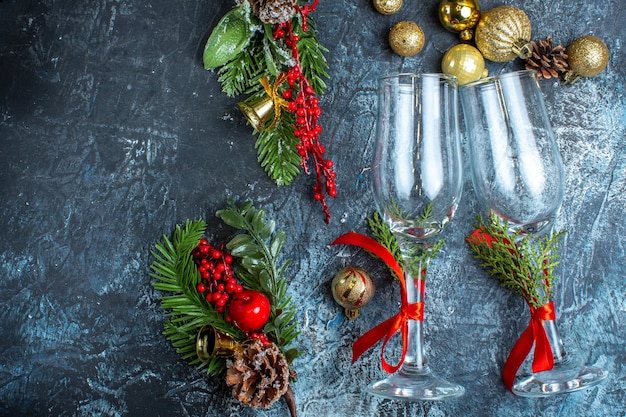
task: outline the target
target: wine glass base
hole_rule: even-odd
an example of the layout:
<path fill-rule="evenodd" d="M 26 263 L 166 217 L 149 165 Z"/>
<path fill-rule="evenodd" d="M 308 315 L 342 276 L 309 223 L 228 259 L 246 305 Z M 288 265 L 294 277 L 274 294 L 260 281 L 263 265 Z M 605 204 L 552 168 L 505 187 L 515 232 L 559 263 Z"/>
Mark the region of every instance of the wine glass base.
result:
<path fill-rule="evenodd" d="M 593 387 L 602 381 L 608 376 L 608 372 L 600 368 L 583 365 L 567 359 L 559 363 L 555 362 L 553 370 L 551 370 L 518 377 L 511 391 L 516 395 L 524 397 L 545 397 L 573 392 Z"/>
<path fill-rule="evenodd" d="M 409 369 L 403 366 L 399 371 L 380 381 L 374 383 L 367 387 L 367 391 L 371 394 L 390 399 L 399 400 L 415 401 L 420 400 L 431 400 L 433 401 L 450 399 L 462 396 L 465 391 L 463 387 L 457 384 L 449 382 L 433 374 L 427 366 L 422 368 L 414 369 Z"/>

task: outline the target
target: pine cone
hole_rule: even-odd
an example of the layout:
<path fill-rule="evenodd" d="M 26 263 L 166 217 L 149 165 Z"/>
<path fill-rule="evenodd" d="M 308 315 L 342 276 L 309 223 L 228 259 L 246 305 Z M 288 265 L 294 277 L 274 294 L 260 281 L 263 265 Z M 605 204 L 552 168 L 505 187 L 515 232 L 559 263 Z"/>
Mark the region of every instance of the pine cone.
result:
<path fill-rule="evenodd" d="M 232 387 L 233 396 L 241 402 L 252 407 L 268 408 L 288 391 L 289 386 L 290 370 L 286 359 L 275 344 L 271 343 L 265 346 L 259 340 L 255 340 L 235 354 L 232 361 L 227 362 L 226 384 Z"/>
<path fill-rule="evenodd" d="M 551 78 L 558 78 L 560 74 L 564 74 L 568 69 L 567 55 L 565 49 L 562 45 L 553 46 L 550 35 L 544 40 L 539 40 L 537 43 L 533 41 L 531 43 L 533 49 L 531 57 L 526 60 L 525 68 L 529 70 L 535 70 L 540 78 L 550 79 Z"/>
<path fill-rule="evenodd" d="M 263 23 L 278 24 L 286 22 L 296 13 L 295 7 L 297 4 L 297 0 L 237 0 L 237 4 L 241 4 L 246 1 L 250 3 L 253 12 Z"/>

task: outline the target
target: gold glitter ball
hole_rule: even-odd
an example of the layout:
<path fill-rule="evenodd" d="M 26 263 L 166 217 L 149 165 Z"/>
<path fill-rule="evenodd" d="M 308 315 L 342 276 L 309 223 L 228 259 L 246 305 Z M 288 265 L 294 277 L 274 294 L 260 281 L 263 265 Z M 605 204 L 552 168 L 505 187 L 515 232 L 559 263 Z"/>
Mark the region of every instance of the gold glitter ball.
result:
<path fill-rule="evenodd" d="M 331 286 L 333 298 L 340 306 L 344 307 L 346 316 L 351 319 L 358 317 L 361 308 L 369 302 L 373 296 L 375 289 L 374 284 L 369 274 L 363 268 L 349 266 L 337 272 L 332 281 Z"/>
<path fill-rule="evenodd" d="M 410 21 L 403 21 L 394 25 L 389 32 L 388 40 L 391 48 L 396 54 L 407 57 L 413 56 L 420 52 L 424 45 L 425 39 L 423 31 L 417 23 Z"/>
<path fill-rule="evenodd" d="M 403 2 L 402 0 L 373 0 L 373 5 L 376 10 L 380 13 L 386 15 L 390 15 L 395 13 L 400 10 L 401 6 L 402 6 Z"/>
<path fill-rule="evenodd" d="M 600 39 L 594 36 L 583 36 L 574 40 L 567 50 L 569 69 L 572 74 L 570 77 L 574 75 L 585 77 L 591 77 L 599 74 L 606 68 L 609 58 L 609 50 L 605 43 Z"/>
<path fill-rule="evenodd" d="M 480 51 L 485 59 L 495 62 L 507 62 L 519 57 L 523 59 L 529 58 L 532 53 L 532 47 L 530 43 L 532 29 L 529 18 L 523 10 L 512 6 L 501 6 L 482 12 L 479 22 L 476 26 L 474 35 L 476 46 Z"/>

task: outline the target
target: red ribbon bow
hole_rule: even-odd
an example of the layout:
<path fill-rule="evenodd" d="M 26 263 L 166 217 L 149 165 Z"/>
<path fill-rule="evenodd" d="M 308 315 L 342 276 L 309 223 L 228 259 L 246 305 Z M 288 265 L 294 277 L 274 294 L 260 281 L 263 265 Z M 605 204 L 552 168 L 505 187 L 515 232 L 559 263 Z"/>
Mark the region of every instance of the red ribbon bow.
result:
<path fill-rule="evenodd" d="M 513 347 L 504 365 L 502 374 L 503 380 L 507 388 L 511 391 L 518 371 L 520 367 L 532 349 L 534 343 L 535 349 L 532 367 L 533 372 L 540 372 L 552 369 L 554 365 L 554 359 L 552 349 L 543 325 L 543 320 L 555 320 L 556 316 L 553 302 L 552 301 L 539 308 L 530 307 L 531 311 L 531 318 L 528 326 Z"/>
<path fill-rule="evenodd" d="M 400 281 L 401 305 L 399 313 L 371 329 L 356 340 L 353 345 L 353 363 L 366 351 L 384 337 L 381 353 L 382 368 L 389 373 L 395 373 L 404 361 L 407 351 L 408 319 L 423 321 L 424 303 L 420 302 L 409 304 L 408 300 L 403 271 L 393 255 L 382 245 L 372 238 L 353 232 L 349 232 L 336 239 L 331 245 L 346 244 L 360 247 L 376 255 L 392 269 Z M 386 344 L 398 330 L 401 330 L 402 344 L 402 356 L 397 365 L 391 365 L 385 360 L 384 355 Z M 423 284 L 419 290 L 423 293 L 424 289 Z"/>

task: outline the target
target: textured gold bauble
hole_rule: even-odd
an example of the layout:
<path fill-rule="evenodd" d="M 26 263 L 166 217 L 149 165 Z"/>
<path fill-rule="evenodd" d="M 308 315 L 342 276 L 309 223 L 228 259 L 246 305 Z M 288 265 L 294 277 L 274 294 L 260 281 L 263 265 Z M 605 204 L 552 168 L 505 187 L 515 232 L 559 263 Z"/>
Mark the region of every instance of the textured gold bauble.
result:
<path fill-rule="evenodd" d="M 389 15 L 394 14 L 399 11 L 403 3 L 403 0 L 373 0 L 373 5 L 376 10 L 380 13 L 385 15 Z"/>
<path fill-rule="evenodd" d="M 473 29 L 479 21 L 480 15 L 480 8 L 478 0 L 441 0 L 438 11 L 439 19 L 444 28 L 452 32 L 459 33 L 460 39 L 466 41 L 473 37 Z"/>
<path fill-rule="evenodd" d="M 449 49 L 443 56 L 441 65 L 443 73 L 456 76 L 458 85 L 462 85 L 479 79 L 486 76 L 486 71 L 483 57 L 479 50 L 472 46 L 467 44 L 458 44 Z"/>
<path fill-rule="evenodd" d="M 369 274 L 363 268 L 349 266 L 336 273 L 331 283 L 332 295 L 336 302 L 345 309 L 345 313 L 348 318 L 353 319 L 357 317 L 360 313 L 360 308 L 367 304 L 373 296 L 375 289 L 374 284 Z"/>
<path fill-rule="evenodd" d="M 512 6 L 500 6 L 481 13 L 481 17 L 475 29 L 475 42 L 477 47 L 486 59 L 496 62 L 505 62 L 510 61 L 518 57 L 525 59 L 530 57 L 532 53 L 532 46 L 530 42 L 532 29 L 529 18 L 523 10 Z"/>
<path fill-rule="evenodd" d="M 388 39 L 390 47 L 396 54 L 407 57 L 415 55 L 423 48 L 425 40 L 423 31 L 417 23 L 410 21 L 403 21 L 394 25 L 390 30 Z"/>
<path fill-rule="evenodd" d="M 573 83 L 580 77 L 590 77 L 595 76 L 602 72 L 607 66 L 609 58 L 609 50 L 605 43 L 600 39 L 594 36 L 583 36 L 576 39 L 568 46 L 566 51 L 568 58 L 569 71 L 565 75 L 565 81 L 569 83 Z"/>

